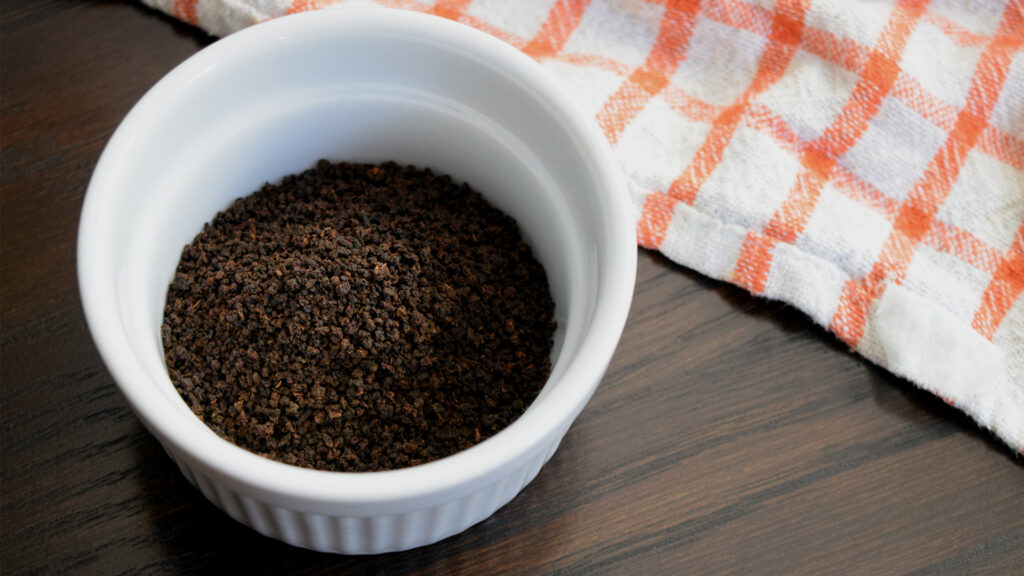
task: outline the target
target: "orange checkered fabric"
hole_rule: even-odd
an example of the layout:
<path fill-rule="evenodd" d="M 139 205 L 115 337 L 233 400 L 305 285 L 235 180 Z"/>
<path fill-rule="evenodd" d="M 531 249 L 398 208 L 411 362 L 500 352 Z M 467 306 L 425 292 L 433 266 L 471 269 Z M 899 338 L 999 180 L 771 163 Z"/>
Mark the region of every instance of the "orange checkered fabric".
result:
<path fill-rule="evenodd" d="M 142 0 L 218 36 L 284 14 L 344 4 L 368 3 L 437 14 L 489 32 L 538 60 L 595 119 L 612 145 L 635 205 L 639 243 L 704 274 L 795 305 L 864 356 L 954 404 L 1018 451 L 1024 451 L 1024 156 L 1024 2 L 1020 0 L 901 0 L 892 2 L 843 0 L 375 0 Z"/>

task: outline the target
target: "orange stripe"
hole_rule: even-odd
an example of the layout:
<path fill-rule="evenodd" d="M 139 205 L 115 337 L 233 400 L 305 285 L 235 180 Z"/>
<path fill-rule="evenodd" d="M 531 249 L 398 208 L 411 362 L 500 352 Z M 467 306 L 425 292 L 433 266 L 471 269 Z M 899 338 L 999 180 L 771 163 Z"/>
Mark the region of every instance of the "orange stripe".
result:
<path fill-rule="evenodd" d="M 893 89 L 893 96 L 936 126 L 948 133 L 954 126 L 957 114 L 957 108 L 936 97 L 921 85 L 919 81 L 907 74 L 901 72 Z"/>
<path fill-rule="evenodd" d="M 736 0 L 720 0 L 703 7 L 702 15 L 714 21 L 733 28 L 746 30 L 766 38 L 771 34 L 773 17 L 772 11 L 763 7 Z"/>
<path fill-rule="evenodd" d="M 995 274 L 1002 256 L 998 250 L 969 232 L 940 220 L 935 220 L 924 239 L 924 243 L 942 252 L 952 255 L 982 271 L 991 274 Z"/>
<path fill-rule="evenodd" d="M 664 194 L 656 192 L 646 196 L 641 218 L 637 227 L 638 244 L 642 247 L 653 249 L 658 248 L 664 240 L 676 202 Z"/>
<path fill-rule="evenodd" d="M 175 0 L 172 11 L 175 18 L 186 22 L 192 25 L 198 25 L 198 19 L 196 6 L 199 0 Z"/>
<path fill-rule="evenodd" d="M 462 15 L 471 2 L 471 0 L 438 0 L 434 7 L 430 12 L 435 15 L 454 20 L 459 20 Z"/>
<path fill-rule="evenodd" d="M 794 243 L 803 231 L 815 209 L 822 190 L 839 158 L 848 151 L 865 132 L 899 77 L 899 60 L 909 37 L 924 11 L 926 2 L 921 0 L 904 0 L 896 5 L 886 26 L 879 38 L 876 49 L 868 56 L 868 63 L 843 108 L 827 129 L 800 158 L 803 168 L 787 197 L 765 228 L 765 233 L 784 242 Z"/>
<path fill-rule="evenodd" d="M 629 74 L 630 69 L 627 65 L 603 56 L 559 53 L 550 57 L 555 60 L 579 66 L 590 67 L 606 70 L 617 73 L 621 76 L 625 76 Z"/>
<path fill-rule="evenodd" d="M 623 130 L 648 101 L 663 89 L 683 58 L 699 8 L 699 0 L 669 0 L 661 20 L 661 28 L 653 46 L 642 66 L 633 72 L 618 90 L 604 104 L 597 116 L 597 120 L 609 142 L 614 145 Z"/>
<path fill-rule="evenodd" d="M 777 244 L 776 240 L 767 236 L 751 230 L 745 238 L 740 251 L 737 264 L 733 272 L 733 277 L 736 284 L 755 294 L 763 294 L 772 262 L 774 249 Z"/>
<path fill-rule="evenodd" d="M 800 156 L 809 144 L 798 136 L 784 119 L 765 105 L 758 103 L 751 103 L 748 107 L 743 119 L 744 124 L 773 137 L 783 150 L 793 155 Z"/>
<path fill-rule="evenodd" d="M 975 46 L 980 45 L 991 39 L 991 37 L 979 35 L 972 32 L 957 22 L 936 14 L 928 14 L 925 19 L 930 24 L 936 27 L 958 44 L 962 46 Z"/>
<path fill-rule="evenodd" d="M 867 276 L 860 280 L 850 280 L 844 288 L 837 311 L 832 320 L 832 328 L 838 337 L 852 347 L 856 347 L 862 339 L 871 303 L 883 292 L 886 281 L 901 282 L 917 245 L 933 225 L 935 215 L 948 193 L 971 149 L 980 137 L 1005 81 L 1018 40 L 1002 34 L 1013 18 L 1004 15 L 999 34 L 986 48 L 979 60 L 965 106 L 958 115 L 956 123 L 943 146 L 933 159 L 921 180 L 917 182 L 903 205 L 878 259 Z"/>
<path fill-rule="evenodd" d="M 991 341 L 999 326 L 1014 303 L 1024 291 L 1024 222 L 1016 232 L 1014 241 L 1000 264 L 982 297 L 982 302 L 973 319 L 972 327 Z"/>
<path fill-rule="evenodd" d="M 870 51 L 862 45 L 851 39 L 835 35 L 829 31 L 817 28 L 807 27 L 801 47 L 805 50 L 827 61 L 837 65 L 848 71 L 860 74 L 867 65 Z"/>
<path fill-rule="evenodd" d="M 668 194 L 673 198 L 691 205 L 695 203 L 699 189 L 705 184 L 710 175 L 720 162 L 729 143 L 742 117 L 743 111 L 743 104 L 737 104 L 727 108 L 715 119 L 709 132 L 702 144 L 680 176 L 669 187 Z"/>
<path fill-rule="evenodd" d="M 578 26 L 590 0 L 559 0 L 549 12 L 545 21 L 534 38 L 529 42 L 523 50 L 526 54 L 536 59 L 540 59 L 552 56 L 560 52 L 565 43 Z"/>
<path fill-rule="evenodd" d="M 1014 136 L 1001 131 L 997 127 L 989 125 L 984 131 L 979 142 L 979 149 L 987 154 L 1020 171 L 1024 172 L 1024 142 Z"/>
<path fill-rule="evenodd" d="M 699 122 L 713 122 L 716 117 L 722 112 L 722 107 L 712 105 L 690 96 L 684 91 L 674 86 L 670 85 L 662 92 L 662 96 L 666 102 L 672 108 L 688 119 Z"/>
<path fill-rule="evenodd" d="M 318 0 L 293 0 L 286 12 L 286 14 L 292 14 L 320 9 L 322 6 Z"/>
<path fill-rule="evenodd" d="M 829 179 L 836 162 L 836 158 L 823 154 L 814 148 L 809 148 L 800 158 L 803 169 L 798 175 L 790 191 L 782 204 L 765 227 L 765 233 L 772 237 L 787 243 L 794 243 L 803 231 L 815 208 L 824 185 Z"/>
<path fill-rule="evenodd" d="M 899 202 L 891 198 L 837 163 L 834 169 L 829 182 L 835 186 L 846 195 L 862 204 L 870 207 L 882 214 L 891 222 L 897 217 L 899 210 Z"/>

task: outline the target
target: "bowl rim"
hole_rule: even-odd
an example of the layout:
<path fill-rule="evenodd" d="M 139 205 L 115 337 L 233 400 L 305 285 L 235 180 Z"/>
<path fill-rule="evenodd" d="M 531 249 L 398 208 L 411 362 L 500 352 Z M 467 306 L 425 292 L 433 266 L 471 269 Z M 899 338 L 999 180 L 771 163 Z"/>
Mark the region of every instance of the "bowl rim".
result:
<path fill-rule="evenodd" d="M 78 282 L 88 327 L 107 368 L 140 419 L 173 452 L 185 453 L 230 484 L 304 504 L 327 502 L 354 505 L 420 502 L 425 498 L 442 499 L 452 491 L 478 490 L 537 456 L 547 440 L 560 439 L 598 385 L 624 329 L 635 282 L 637 258 L 633 208 L 610 147 L 593 119 L 586 116 L 536 62 L 515 48 L 486 33 L 440 17 L 408 11 L 359 7 L 344 7 L 286 16 L 247 28 L 211 44 L 172 69 L 139 100 L 117 128 L 100 157 L 85 194 L 77 243 Z M 111 192 L 106 187 L 116 173 L 118 160 L 146 127 L 146 118 L 192 79 L 208 72 L 216 65 L 245 58 L 265 43 L 357 32 L 361 34 L 398 33 L 442 44 L 473 57 L 524 88 L 558 120 L 579 149 L 596 182 L 608 193 L 600 199 L 606 203 L 602 224 L 609 239 L 608 273 L 600 273 L 592 321 L 559 385 L 512 424 L 478 445 L 442 459 L 407 468 L 372 472 L 331 472 L 288 465 L 255 454 L 213 434 L 219 443 L 181 424 L 187 416 L 169 408 L 135 355 L 122 326 L 116 294 L 94 270 L 112 266 L 109 254 L 100 253 Z"/>

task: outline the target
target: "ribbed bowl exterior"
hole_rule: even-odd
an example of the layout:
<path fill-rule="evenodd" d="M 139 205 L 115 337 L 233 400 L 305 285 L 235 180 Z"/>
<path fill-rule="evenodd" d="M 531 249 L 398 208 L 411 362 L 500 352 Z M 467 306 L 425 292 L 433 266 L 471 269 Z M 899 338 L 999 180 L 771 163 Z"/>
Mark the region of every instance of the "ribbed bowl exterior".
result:
<path fill-rule="evenodd" d="M 556 450 L 562 435 L 543 447 L 534 456 L 499 480 L 477 491 L 465 494 L 439 505 L 414 510 L 401 514 L 372 516 L 330 515 L 284 507 L 269 498 L 233 489 L 213 476 L 202 472 L 202 468 L 189 455 L 168 450 L 169 455 L 189 482 L 198 489 L 207 499 L 234 519 L 264 535 L 292 545 L 317 551 L 355 555 L 372 554 L 406 550 L 431 544 L 461 532 L 487 518 L 511 500 L 534 478 Z"/>

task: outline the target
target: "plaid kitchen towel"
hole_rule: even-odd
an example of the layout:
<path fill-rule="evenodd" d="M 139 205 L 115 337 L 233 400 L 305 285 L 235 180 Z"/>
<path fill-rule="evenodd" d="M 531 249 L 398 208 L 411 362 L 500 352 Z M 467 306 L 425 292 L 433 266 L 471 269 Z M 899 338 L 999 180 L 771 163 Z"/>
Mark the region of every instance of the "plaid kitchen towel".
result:
<path fill-rule="evenodd" d="M 865 357 L 956 405 L 1017 451 L 1024 451 L 1024 144 L 1024 0 L 855 1 L 851 0 L 375 0 L 142 0 L 218 36 L 285 14 L 337 5 L 372 4 L 437 14 L 492 33 L 538 60 L 596 120 L 613 147 L 635 205 L 639 243 L 704 274 L 798 307 Z"/>

